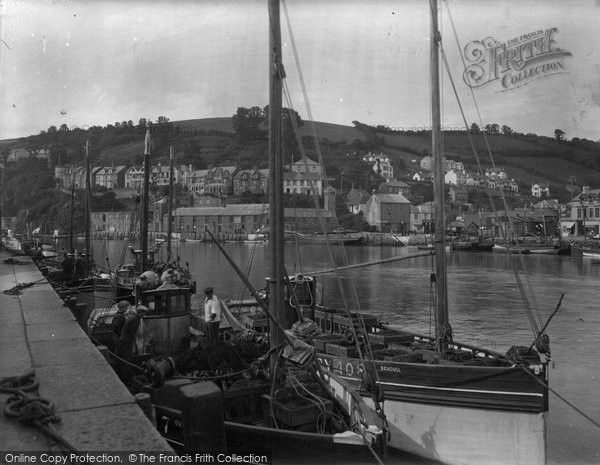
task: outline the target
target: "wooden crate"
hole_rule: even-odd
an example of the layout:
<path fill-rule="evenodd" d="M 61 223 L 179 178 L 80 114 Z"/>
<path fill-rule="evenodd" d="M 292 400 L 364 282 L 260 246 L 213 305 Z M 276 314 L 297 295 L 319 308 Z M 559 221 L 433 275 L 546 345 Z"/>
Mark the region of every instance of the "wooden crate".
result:
<path fill-rule="evenodd" d="M 331 333 L 333 328 L 332 321 L 332 317 L 336 310 L 321 308 L 315 310 L 314 315 L 315 321 L 322 331 L 327 333 Z"/>
<path fill-rule="evenodd" d="M 330 400 L 319 397 L 320 402 L 313 401 L 297 396 L 284 399 L 273 399 L 272 403 L 274 416 L 279 424 L 283 424 L 289 427 L 294 428 L 314 423 L 316 428 L 317 421 L 324 407 L 327 412 L 333 412 L 333 404 Z M 266 413 L 270 413 L 270 405 L 271 397 L 266 394 L 262 396 L 263 402 L 263 409 Z"/>
<path fill-rule="evenodd" d="M 340 335 L 322 334 L 313 339 L 313 343 L 317 350 L 323 352 L 325 351 L 325 347 L 327 343 L 332 343 L 339 344 L 345 341 L 344 337 Z"/>
<path fill-rule="evenodd" d="M 375 316 L 363 313 L 351 313 L 349 318 L 347 314 L 337 311 L 339 312 L 333 315 L 333 333 L 344 334 L 348 328 L 354 326 L 355 328 L 362 329 L 363 324 L 368 334 L 377 324 L 377 317 Z"/>
<path fill-rule="evenodd" d="M 357 357 L 358 353 L 355 345 L 351 345 L 330 343 L 325 343 L 325 349 L 326 353 L 333 355 L 343 356 L 348 357 Z"/>
<path fill-rule="evenodd" d="M 407 334 L 400 333 L 393 331 L 380 331 L 380 332 L 368 334 L 369 342 L 376 344 L 381 344 L 388 345 L 392 343 L 395 343 L 399 345 L 404 344 L 411 344 L 414 340 L 414 336 Z"/>
<path fill-rule="evenodd" d="M 423 353 L 421 352 L 412 351 L 408 348 L 398 349 L 388 349 L 390 348 L 374 351 L 373 350 L 373 355 L 375 359 L 380 360 L 390 361 L 407 362 L 418 363 L 423 362 Z"/>

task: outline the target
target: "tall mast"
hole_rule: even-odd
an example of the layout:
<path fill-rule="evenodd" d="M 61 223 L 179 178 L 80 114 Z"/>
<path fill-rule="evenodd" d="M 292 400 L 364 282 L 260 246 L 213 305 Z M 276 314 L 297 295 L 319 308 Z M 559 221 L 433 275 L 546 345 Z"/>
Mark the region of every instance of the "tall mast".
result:
<path fill-rule="evenodd" d="M 70 249 L 70 253 L 74 253 L 74 240 L 73 242 L 74 233 L 73 229 L 74 227 L 74 206 L 75 190 L 75 186 L 74 182 L 71 186 L 70 210 L 70 245 L 69 243 Z"/>
<path fill-rule="evenodd" d="M 170 150 L 169 180 L 168 210 L 167 238 L 167 262 L 171 261 L 171 246 L 172 224 L 172 215 L 173 193 L 173 162 L 174 150 L 171 145 Z"/>
<path fill-rule="evenodd" d="M 284 75 L 281 54 L 280 8 L 279 0 L 270 0 L 268 5 L 270 30 L 269 39 L 270 48 L 269 59 L 269 140 L 268 144 L 269 152 L 269 242 L 271 261 L 269 292 L 269 306 L 271 312 L 284 328 L 289 328 L 290 324 L 285 318 L 284 291 L 283 279 L 284 275 L 284 213 L 282 200 L 283 180 L 282 139 L 282 124 L 281 120 L 282 102 L 282 82 Z M 278 347 L 284 340 L 284 336 L 277 325 L 271 325 L 271 347 Z M 277 356 L 276 350 L 271 359 L 272 368 Z"/>
<path fill-rule="evenodd" d="M 434 215 L 436 264 L 435 268 L 436 280 L 436 348 L 439 352 L 444 351 L 451 337 L 448 318 L 446 265 L 445 246 L 444 184 L 443 165 L 443 157 L 440 140 L 441 131 L 440 94 L 439 69 L 439 42 L 441 38 L 438 28 L 438 13 L 437 0 L 430 0 L 431 16 L 430 64 L 432 99 L 432 147 L 434 178 Z"/>
<path fill-rule="evenodd" d="M 92 260 L 91 241 L 91 225 L 90 220 L 91 210 L 90 206 L 91 192 L 91 171 L 89 149 L 90 144 L 87 138 L 85 148 L 86 172 L 85 210 L 85 249 L 86 253 L 85 264 L 86 277 L 89 272 Z"/>
<path fill-rule="evenodd" d="M 151 144 L 150 127 L 148 123 L 145 137 L 144 152 L 144 178 L 142 204 L 142 215 L 140 232 L 141 246 L 141 272 L 145 272 L 148 267 L 148 241 L 149 201 L 150 160 Z"/>

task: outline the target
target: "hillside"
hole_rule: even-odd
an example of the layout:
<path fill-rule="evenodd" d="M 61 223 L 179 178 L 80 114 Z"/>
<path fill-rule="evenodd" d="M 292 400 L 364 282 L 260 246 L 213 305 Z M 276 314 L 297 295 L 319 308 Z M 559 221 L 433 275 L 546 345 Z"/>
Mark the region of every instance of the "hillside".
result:
<path fill-rule="evenodd" d="M 577 186 L 600 187 L 600 144 L 585 140 L 560 141 L 547 137 L 517 134 L 487 134 L 496 167 L 503 167 L 509 176 L 519 180 L 523 189 L 532 183 L 549 183 L 554 195 L 566 197 L 566 187 L 571 181 Z M 174 146 L 177 163 L 191 164 L 198 168 L 205 168 L 211 165 L 238 164 L 244 167 L 267 166 L 267 143 L 264 137 L 242 144 L 238 143 L 231 117 L 176 121 L 154 126 L 154 144 L 153 159 L 157 162 L 168 161 L 169 146 Z M 430 135 L 425 132 L 413 132 L 395 133 L 354 122 L 356 126 L 347 126 L 315 121 L 314 125 L 327 171 L 338 183 L 340 175 L 348 172 L 347 165 L 350 160 L 358 161 L 368 150 L 389 155 L 398 172 L 409 174 L 420 169 L 419 162 L 430 150 Z M 93 158 L 95 164 L 138 164 L 142 162 L 144 130 L 138 126 L 116 129 L 112 127 L 98 128 L 102 134 L 91 141 L 96 148 Z M 83 154 L 77 146 L 86 135 L 68 131 L 60 133 L 45 133 L 20 140 L 12 146 L 50 145 L 52 153 L 62 153 L 62 162 L 78 162 Z M 477 171 L 477 163 L 465 131 L 444 133 L 444 149 L 447 157 L 464 163 L 468 170 Z M 471 136 L 482 165 L 486 168 L 491 165 L 482 133 Z M 316 159 L 316 151 L 312 146 L 312 126 L 306 123 L 299 130 L 308 155 Z M 297 161 L 299 153 L 291 154 Z"/>

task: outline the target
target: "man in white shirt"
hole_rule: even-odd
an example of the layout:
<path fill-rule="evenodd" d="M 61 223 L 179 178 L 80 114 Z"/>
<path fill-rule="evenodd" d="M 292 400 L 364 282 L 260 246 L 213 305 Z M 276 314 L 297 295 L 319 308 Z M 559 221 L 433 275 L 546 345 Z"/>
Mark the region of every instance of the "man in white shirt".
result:
<path fill-rule="evenodd" d="M 217 343 L 220 321 L 221 310 L 219 301 L 216 295 L 214 295 L 214 291 L 212 287 L 207 287 L 205 290 L 205 311 L 206 333 L 207 344 L 211 346 Z"/>

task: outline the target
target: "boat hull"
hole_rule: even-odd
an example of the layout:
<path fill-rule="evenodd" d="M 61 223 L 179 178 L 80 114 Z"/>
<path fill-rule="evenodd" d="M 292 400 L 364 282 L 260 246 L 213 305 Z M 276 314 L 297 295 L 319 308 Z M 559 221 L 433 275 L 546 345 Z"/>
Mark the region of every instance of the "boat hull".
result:
<path fill-rule="evenodd" d="M 390 440 L 387 446 L 450 465 L 546 465 L 545 438 L 546 434 L 545 413 L 509 412 L 463 407 L 452 407 L 391 400 L 386 399 L 385 412 L 390 428 Z M 365 395 L 365 401 L 370 405 L 370 399 Z"/>
<path fill-rule="evenodd" d="M 585 253 L 600 253 L 600 246 L 593 244 L 589 244 L 585 245 L 581 244 L 572 244 L 570 248 L 571 255 L 576 256 L 581 256 Z"/>
<path fill-rule="evenodd" d="M 546 389 L 531 376 L 522 369 L 509 367 L 451 364 L 411 363 L 375 360 L 378 382 L 385 390 L 385 412 L 391 431 L 390 447 L 449 464 L 473 465 L 483 463 L 509 465 L 545 464 L 545 413 L 548 408 L 548 394 Z M 372 407 L 369 393 L 361 389 L 363 368 L 359 359 L 319 353 L 318 358 L 323 367 L 349 382 L 360 391 L 366 403 Z M 547 381 L 545 365 L 537 365 L 539 381 Z"/>
<path fill-rule="evenodd" d="M 547 254 L 549 255 L 558 254 L 560 249 L 559 248 L 549 247 L 544 247 L 536 248 L 534 247 L 529 249 L 530 254 Z"/>
<path fill-rule="evenodd" d="M 512 247 L 503 246 L 505 245 L 494 244 L 493 247 L 493 252 L 502 253 L 523 254 L 530 254 L 530 249 L 528 248 Z"/>

